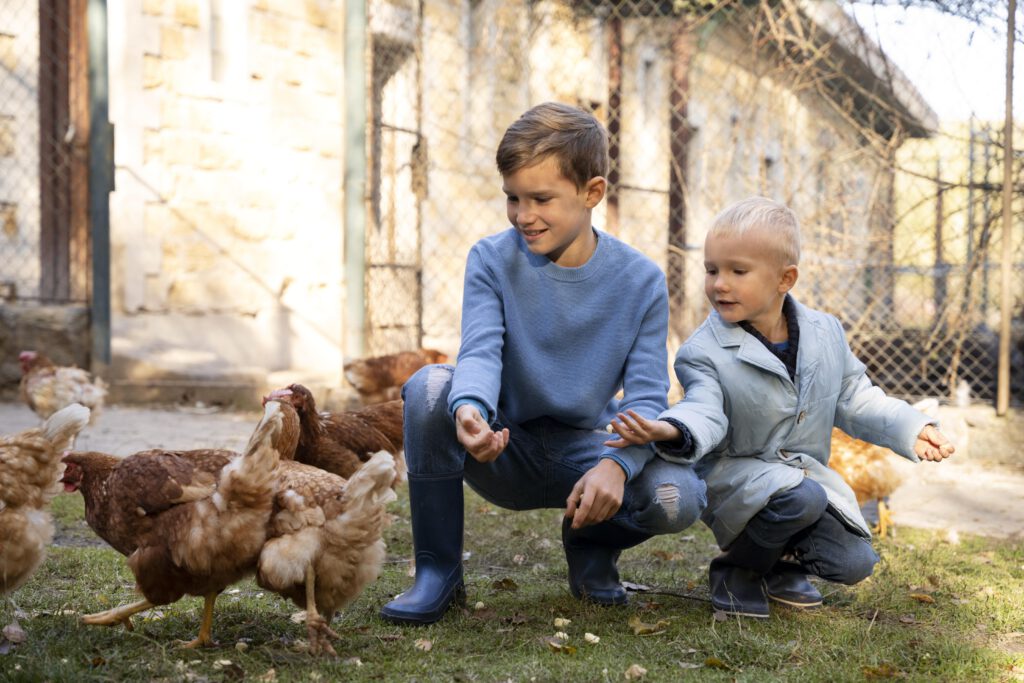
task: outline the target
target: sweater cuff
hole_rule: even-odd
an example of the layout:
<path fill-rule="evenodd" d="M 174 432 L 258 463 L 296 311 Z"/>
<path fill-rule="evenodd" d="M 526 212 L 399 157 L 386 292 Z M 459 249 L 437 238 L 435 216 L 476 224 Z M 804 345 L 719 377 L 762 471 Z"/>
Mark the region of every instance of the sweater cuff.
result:
<path fill-rule="evenodd" d="M 648 461 L 654 458 L 654 453 L 650 445 L 644 446 L 633 446 L 611 450 L 602 453 L 601 458 L 614 460 L 622 468 L 626 475 L 626 483 L 630 482 L 638 476 Z"/>
<path fill-rule="evenodd" d="M 681 422 L 674 418 L 667 417 L 662 419 L 678 429 L 681 436 L 674 440 L 668 441 L 659 441 L 654 444 L 657 452 L 673 459 L 691 459 L 695 450 L 695 444 L 691 433 L 687 427 Z"/>
<path fill-rule="evenodd" d="M 454 422 L 458 409 L 464 405 L 470 405 L 476 408 L 481 416 L 489 425 L 492 421 L 487 408 L 482 402 L 476 399 L 467 397 L 456 400 L 452 406 L 451 413 Z"/>

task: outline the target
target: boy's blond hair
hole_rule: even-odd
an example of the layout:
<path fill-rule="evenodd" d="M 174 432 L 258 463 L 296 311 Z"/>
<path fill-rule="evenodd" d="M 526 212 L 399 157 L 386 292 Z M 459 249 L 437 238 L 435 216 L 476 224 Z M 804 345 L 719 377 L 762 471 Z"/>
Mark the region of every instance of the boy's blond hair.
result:
<path fill-rule="evenodd" d="M 506 130 L 498 147 L 496 157 L 497 167 L 502 176 L 508 176 L 523 168 L 536 164 L 551 156 L 556 157 L 561 174 L 581 190 L 593 177 L 606 176 L 608 171 L 608 138 L 606 130 L 593 115 L 581 109 L 561 103 L 547 102 L 529 109 Z"/>
<path fill-rule="evenodd" d="M 798 265 L 800 256 L 800 229 L 798 220 L 794 212 L 783 204 L 765 197 L 753 196 L 730 205 L 716 216 L 708 234 L 725 234 L 733 236 L 741 236 L 753 230 L 765 230 L 775 247 L 784 265 Z"/>

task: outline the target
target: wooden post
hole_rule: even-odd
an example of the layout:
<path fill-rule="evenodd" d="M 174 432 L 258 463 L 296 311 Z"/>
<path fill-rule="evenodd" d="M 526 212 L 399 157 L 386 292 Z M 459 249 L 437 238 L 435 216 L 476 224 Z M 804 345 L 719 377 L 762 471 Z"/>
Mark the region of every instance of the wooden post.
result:
<path fill-rule="evenodd" d="M 670 165 L 669 188 L 667 278 L 670 306 L 670 331 L 681 337 L 689 330 L 683 329 L 686 297 L 687 199 L 686 175 L 688 170 L 689 143 L 693 133 L 688 120 L 688 109 L 690 69 L 696 48 L 696 42 L 688 17 L 678 18 L 671 43 L 672 63 L 669 105 Z"/>
<path fill-rule="evenodd" d="M 622 18 L 616 15 L 609 18 L 608 27 L 609 69 L 607 127 L 609 138 L 609 159 L 608 186 L 606 196 L 606 230 L 612 234 L 617 234 L 619 225 L 620 166 L 622 103 L 622 70 L 623 66 L 622 43 Z"/>

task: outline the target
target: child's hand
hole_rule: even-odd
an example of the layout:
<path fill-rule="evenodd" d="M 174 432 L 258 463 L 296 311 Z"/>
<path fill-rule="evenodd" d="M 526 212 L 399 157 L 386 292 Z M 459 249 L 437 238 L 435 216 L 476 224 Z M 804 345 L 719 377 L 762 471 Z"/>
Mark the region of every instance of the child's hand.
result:
<path fill-rule="evenodd" d="M 618 511 L 623 499 L 626 475 L 622 468 L 612 459 L 604 458 L 595 466 L 586 472 L 576 483 L 567 500 L 565 516 L 573 519 L 572 528 L 577 529 L 609 519 Z"/>
<path fill-rule="evenodd" d="M 509 440 L 509 432 L 508 427 L 499 432 L 492 431 L 489 424 L 484 420 L 474 406 L 466 404 L 459 407 L 456 413 L 456 427 L 458 440 L 467 451 L 471 457 L 482 463 L 492 462 L 502 453 Z"/>
<path fill-rule="evenodd" d="M 914 451 L 919 458 L 930 461 L 940 461 L 955 453 L 955 447 L 939 430 L 932 425 L 926 425 L 918 436 L 914 446 Z"/>
<path fill-rule="evenodd" d="M 619 448 L 631 445 L 641 445 L 656 441 L 670 441 L 680 438 L 681 434 L 678 428 L 667 422 L 660 420 L 648 420 L 629 409 L 628 414 L 618 413 L 617 418 L 611 421 L 610 426 L 620 438 L 604 442 L 604 445 Z"/>

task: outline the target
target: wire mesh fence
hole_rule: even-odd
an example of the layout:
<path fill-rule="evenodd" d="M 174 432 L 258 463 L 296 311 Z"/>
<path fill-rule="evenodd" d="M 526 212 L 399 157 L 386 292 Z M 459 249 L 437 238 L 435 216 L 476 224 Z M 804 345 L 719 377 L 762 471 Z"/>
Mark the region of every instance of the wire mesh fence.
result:
<path fill-rule="evenodd" d="M 85 302 L 88 296 L 88 148 L 87 37 L 85 29 L 85 0 L 50 2 L 35 0 L 8 0 L 0 5 L 0 300 L 32 300 L 48 302 Z"/>
<path fill-rule="evenodd" d="M 666 271 L 672 305 L 671 348 L 684 340 L 709 311 L 703 292 L 702 242 L 713 215 L 730 202 L 756 193 L 789 203 L 802 220 L 803 246 L 798 299 L 839 316 L 876 382 L 895 395 L 954 398 L 958 389 L 980 400 L 995 396 L 1000 303 L 1002 130 L 980 122 L 971 129 L 938 129 L 935 115 L 920 95 L 839 6 L 830 3 L 615 0 L 610 2 L 377 0 L 368 4 L 371 71 L 371 224 L 368 229 L 369 350 L 383 352 L 420 345 L 456 350 L 465 253 L 474 241 L 507 226 L 493 153 L 504 129 L 528 107 L 548 99 L 569 102 L 594 112 L 610 131 L 610 188 L 594 223 L 644 251 Z M 1013 226 L 1013 393 L 1023 395 L 1024 241 L 1019 223 Z"/>

